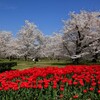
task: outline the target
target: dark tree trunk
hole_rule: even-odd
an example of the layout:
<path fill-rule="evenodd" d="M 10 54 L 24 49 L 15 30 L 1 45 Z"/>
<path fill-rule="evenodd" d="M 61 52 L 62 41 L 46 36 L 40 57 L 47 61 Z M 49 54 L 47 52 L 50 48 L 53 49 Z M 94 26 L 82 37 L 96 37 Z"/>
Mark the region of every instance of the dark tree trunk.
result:
<path fill-rule="evenodd" d="M 97 62 L 98 57 L 98 53 L 96 53 L 93 55 L 93 57 L 92 62 L 95 63 Z M 97 51 L 97 47 L 95 50 L 95 52 Z"/>
<path fill-rule="evenodd" d="M 10 55 L 9 60 L 12 61 L 12 56 L 11 57 Z"/>
<path fill-rule="evenodd" d="M 75 55 L 79 55 L 81 52 L 81 42 L 84 38 L 81 34 L 79 30 L 78 29 L 78 26 L 76 26 L 77 30 L 78 30 L 78 35 L 76 42 L 76 51 Z M 79 64 L 80 58 L 76 58 L 72 60 L 73 62 L 73 64 Z"/>
<path fill-rule="evenodd" d="M 76 40 L 76 55 L 79 55 L 81 52 L 80 48 L 81 44 L 79 40 Z M 75 64 L 79 64 L 80 58 L 76 58 L 76 60 L 75 58 L 73 63 Z"/>
<path fill-rule="evenodd" d="M 27 60 L 27 55 L 24 56 L 25 60 L 26 62 Z"/>
<path fill-rule="evenodd" d="M 78 58 L 76 59 L 72 59 L 72 63 L 76 65 L 79 64 L 80 59 Z"/>

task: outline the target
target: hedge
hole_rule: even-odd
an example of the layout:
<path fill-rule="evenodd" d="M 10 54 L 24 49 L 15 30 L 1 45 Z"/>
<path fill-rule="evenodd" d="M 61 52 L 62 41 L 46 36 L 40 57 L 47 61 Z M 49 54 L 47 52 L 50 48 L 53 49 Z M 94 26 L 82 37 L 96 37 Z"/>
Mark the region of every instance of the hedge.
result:
<path fill-rule="evenodd" d="M 16 66 L 17 66 L 17 62 L 0 62 L 0 72 L 7 71 L 7 70 L 11 70 L 11 67 Z"/>

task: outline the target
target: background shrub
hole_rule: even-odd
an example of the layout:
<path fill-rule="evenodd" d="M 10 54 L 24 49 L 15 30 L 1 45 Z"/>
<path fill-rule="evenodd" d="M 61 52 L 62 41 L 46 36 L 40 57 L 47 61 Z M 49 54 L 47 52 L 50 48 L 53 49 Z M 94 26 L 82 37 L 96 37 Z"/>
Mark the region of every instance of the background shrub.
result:
<path fill-rule="evenodd" d="M 0 62 L 0 72 L 7 71 L 7 70 L 11 70 L 11 67 L 16 66 L 17 66 L 17 62 Z"/>

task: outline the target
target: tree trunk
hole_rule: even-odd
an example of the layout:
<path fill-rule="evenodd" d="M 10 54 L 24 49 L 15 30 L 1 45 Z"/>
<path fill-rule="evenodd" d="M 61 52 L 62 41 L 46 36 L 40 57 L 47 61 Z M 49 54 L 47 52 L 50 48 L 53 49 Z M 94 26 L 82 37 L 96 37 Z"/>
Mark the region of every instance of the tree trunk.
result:
<path fill-rule="evenodd" d="M 78 58 L 76 59 L 72 59 L 72 63 L 76 65 L 79 64 L 79 60 L 81 59 Z"/>
<path fill-rule="evenodd" d="M 26 62 L 27 60 L 27 55 L 24 56 L 25 60 Z"/>
<path fill-rule="evenodd" d="M 95 63 L 97 62 L 98 57 L 98 53 L 96 53 L 93 55 L 93 57 L 92 62 Z M 97 51 L 97 47 L 95 50 L 95 52 Z"/>
<path fill-rule="evenodd" d="M 11 57 L 10 55 L 9 60 L 12 61 L 12 56 Z"/>
<path fill-rule="evenodd" d="M 78 30 L 78 36 L 76 42 L 76 51 L 75 55 L 79 55 L 81 52 L 81 42 L 84 38 L 81 34 L 79 30 L 78 29 L 78 26 L 76 26 L 77 31 Z M 76 58 L 73 60 L 73 64 L 79 64 L 80 58 Z"/>

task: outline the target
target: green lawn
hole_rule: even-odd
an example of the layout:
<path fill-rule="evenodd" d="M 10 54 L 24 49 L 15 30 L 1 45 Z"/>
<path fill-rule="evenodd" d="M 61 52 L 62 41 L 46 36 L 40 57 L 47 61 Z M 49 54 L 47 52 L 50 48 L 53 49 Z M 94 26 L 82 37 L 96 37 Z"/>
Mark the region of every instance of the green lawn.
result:
<path fill-rule="evenodd" d="M 12 60 L 16 62 L 17 62 L 17 66 L 12 67 L 12 69 L 19 69 L 20 70 L 34 67 L 41 67 L 54 66 L 63 67 L 69 64 L 72 64 L 72 62 L 67 60 L 68 61 L 64 60 L 58 60 L 60 61 L 56 60 L 50 60 L 46 59 L 44 60 L 40 60 L 40 61 L 35 63 L 32 61 L 16 60 Z M 90 63 L 85 61 L 86 62 L 82 61 L 84 62 L 79 64 L 92 64 L 94 63 Z M 3 59 L 5 60 L 0 60 L 0 62 L 1 62 L 10 61 L 8 60 Z M 100 64 L 100 61 L 97 63 L 95 64 Z"/>
<path fill-rule="evenodd" d="M 22 69 L 20 70 L 24 69 L 34 67 L 34 66 L 39 67 L 54 66 L 56 66 L 61 67 L 66 66 L 67 62 L 66 64 L 66 61 L 62 60 L 61 61 L 53 60 L 43 60 L 35 63 L 32 61 L 19 61 L 21 60 L 17 61 L 17 66 L 15 66 L 11 69 Z"/>

